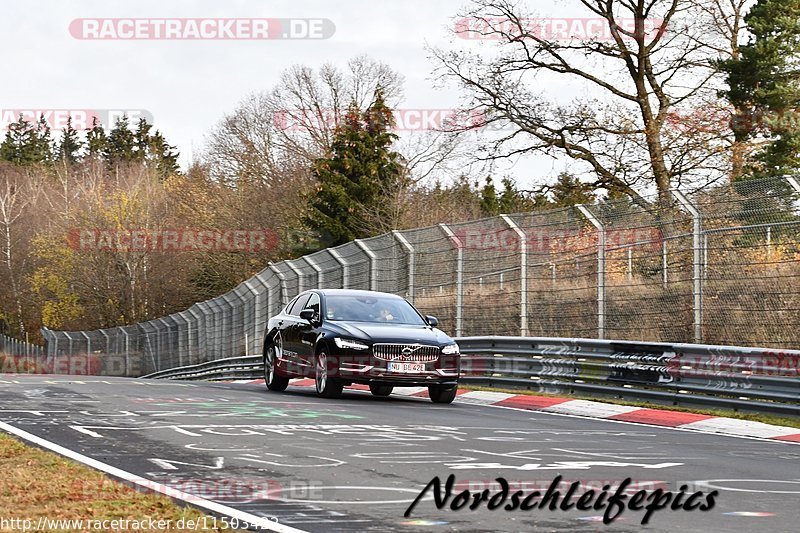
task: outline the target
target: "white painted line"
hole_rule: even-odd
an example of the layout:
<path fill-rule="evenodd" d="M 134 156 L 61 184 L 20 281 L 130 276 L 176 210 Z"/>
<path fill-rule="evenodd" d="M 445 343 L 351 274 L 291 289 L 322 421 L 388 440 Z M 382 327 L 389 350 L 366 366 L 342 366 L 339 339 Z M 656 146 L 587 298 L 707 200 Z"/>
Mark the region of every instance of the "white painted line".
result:
<path fill-rule="evenodd" d="M 517 395 L 512 394 L 484 391 L 474 391 L 458 395 L 456 401 L 465 403 L 476 404 L 491 404 L 499 402 L 515 396 Z"/>
<path fill-rule="evenodd" d="M 276 523 L 266 518 L 258 516 L 174 489 L 162 484 L 141 477 L 83 455 L 25 431 L 0 421 L 0 430 L 17 436 L 36 445 L 78 462 L 116 478 L 121 479 L 138 487 L 157 492 L 172 498 L 180 500 L 207 511 L 239 520 L 257 527 L 261 530 L 272 531 L 280 533 L 306 533 L 305 531 Z"/>
<path fill-rule="evenodd" d="M 719 417 L 699 421 L 679 426 L 680 428 L 699 430 L 706 432 L 740 435 L 746 435 L 765 438 L 770 438 L 789 435 L 798 433 L 798 429 L 789 427 L 778 426 L 751 421 Z"/>
<path fill-rule="evenodd" d="M 637 407 L 582 400 L 573 400 L 541 409 L 543 411 L 576 415 L 598 418 L 607 418 L 615 415 L 627 413 L 641 409 L 641 407 Z"/>

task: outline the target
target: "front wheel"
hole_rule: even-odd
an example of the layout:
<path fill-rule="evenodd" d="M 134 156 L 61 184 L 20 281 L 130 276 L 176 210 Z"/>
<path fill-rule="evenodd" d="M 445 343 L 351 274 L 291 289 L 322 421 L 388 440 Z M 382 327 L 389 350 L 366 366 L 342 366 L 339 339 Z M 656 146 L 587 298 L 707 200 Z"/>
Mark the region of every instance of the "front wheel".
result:
<path fill-rule="evenodd" d="M 337 379 L 331 378 L 331 366 L 326 353 L 323 351 L 317 355 L 316 362 L 315 381 L 316 391 L 319 396 L 327 398 L 336 398 L 341 397 L 344 385 L 343 382 Z"/>
<path fill-rule="evenodd" d="M 277 375 L 276 370 L 277 353 L 275 345 L 271 344 L 268 348 L 264 357 L 264 377 L 267 388 L 272 391 L 284 391 L 288 386 L 290 378 Z"/>
<path fill-rule="evenodd" d="M 393 390 L 393 386 L 391 385 L 375 383 L 370 383 L 369 386 L 370 391 L 374 396 L 385 397 L 390 395 Z"/>
<path fill-rule="evenodd" d="M 430 400 L 434 403 L 448 404 L 453 402 L 456 396 L 457 388 L 456 386 L 446 387 L 432 385 L 428 387 Z"/>

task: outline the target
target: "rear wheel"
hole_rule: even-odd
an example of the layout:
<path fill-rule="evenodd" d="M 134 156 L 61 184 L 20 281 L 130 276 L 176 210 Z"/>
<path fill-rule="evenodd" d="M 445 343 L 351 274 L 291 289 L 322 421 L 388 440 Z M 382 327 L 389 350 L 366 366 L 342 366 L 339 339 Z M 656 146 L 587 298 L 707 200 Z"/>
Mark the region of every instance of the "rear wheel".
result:
<path fill-rule="evenodd" d="M 456 396 L 457 388 L 456 386 L 445 387 L 432 385 L 428 387 L 430 400 L 434 403 L 448 404 L 453 402 Z"/>
<path fill-rule="evenodd" d="M 332 363 L 325 352 L 321 351 L 316 358 L 315 384 L 317 393 L 320 397 L 331 398 L 337 398 L 341 396 L 343 391 L 344 383 L 340 380 L 330 377 L 333 374 Z"/>
<path fill-rule="evenodd" d="M 370 383 L 369 388 L 371 393 L 376 396 L 383 397 L 389 396 L 393 390 L 393 386 L 391 385 L 376 383 Z"/>
<path fill-rule="evenodd" d="M 264 377 L 267 388 L 272 391 L 283 391 L 287 388 L 290 381 L 288 377 L 279 376 L 276 371 L 277 355 L 277 350 L 275 344 L 271 344 L 267 349 L 264 358 Z"/>

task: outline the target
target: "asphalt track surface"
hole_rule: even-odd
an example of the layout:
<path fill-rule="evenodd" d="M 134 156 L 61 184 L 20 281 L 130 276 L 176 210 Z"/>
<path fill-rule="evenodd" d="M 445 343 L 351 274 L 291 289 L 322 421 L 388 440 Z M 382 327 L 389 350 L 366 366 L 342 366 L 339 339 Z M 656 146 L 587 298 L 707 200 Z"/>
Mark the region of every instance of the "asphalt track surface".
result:
<path fill-rule="evenodd" d="M 268 392 L 263 385 L 185 382 L 89 377 L 0 375 L 0 421 L 127 472 L 304 531 L 717 531 L 800 531 L 800 445 L 470 404 L 458 400 L 450 406 L 435 406 L 425 399 L 404 397 L 377 398 L 364 391 L 347 391 L 341 400 L 318 399 L 310 388 L 291 387 L 284 393 Z M 456 494 L 463 489 L 497 489 L 494 478 L 504 477 L 515 490 L 544 492 L 558 474 L 562 476 L 561 493 L 574 481 L 582 482 L 578 494 L 631 478 L 633 490 L 662 488 L 677 493 L 685 483 L 693 491 L 719 490 L 715 507 L 707 512 L 664 509 L 655 513 L 646 527 L 640 524 L 644 511 L 627 510 L 609 526 L 599 521 L 603 511 L 553 510 L 489 511 L 484 503 L 476 510 L 437 509 L 429 492 L 408 519 L 402 514 L 434 475 L 445 481 L 450 474 L 456 475 Z"/>

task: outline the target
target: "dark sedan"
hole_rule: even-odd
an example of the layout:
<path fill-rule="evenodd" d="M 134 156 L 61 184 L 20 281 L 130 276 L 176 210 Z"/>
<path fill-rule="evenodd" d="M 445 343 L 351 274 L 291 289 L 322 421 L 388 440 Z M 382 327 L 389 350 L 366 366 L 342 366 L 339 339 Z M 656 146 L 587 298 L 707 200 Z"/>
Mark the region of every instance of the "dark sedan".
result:
<path fill-rule="evenodd" d="M 340 397 L 344 386 L 354 383 L 366 384 L 375 396 L 388 396 L 396 386 L 427 386 L 431 400 L 436 403 L 450 403 L 455 399 L 460 367 L 459 346 L 448 336 L 437 328 L 438 322 L 434 316 L 423 317 L 407 300 L 395 295 L 371 291 L 327 289 L 306 291 L 294 298 L 280 313 L 269 320 L 264 339 L 264 373 L 267 387 L 274 391 L 285 391 L 291 378 L 309 377 L 315 379 L 317 394 L 329 398 Z"/>

